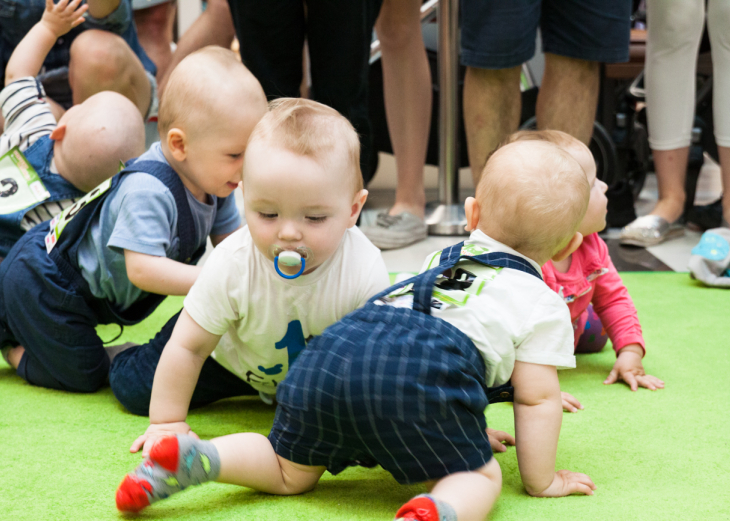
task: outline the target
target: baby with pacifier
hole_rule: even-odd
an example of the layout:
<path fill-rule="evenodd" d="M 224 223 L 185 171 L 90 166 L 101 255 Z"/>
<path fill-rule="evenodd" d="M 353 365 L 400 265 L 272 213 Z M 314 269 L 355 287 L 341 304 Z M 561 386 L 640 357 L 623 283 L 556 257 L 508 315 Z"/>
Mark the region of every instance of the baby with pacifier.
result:
<path fill-rule="evenodd" d="M 266 403 L 272 401 L 278 386 L 310 337 L 321 334 L 325 328 L 367 302 L 369 298 L 389 285 L 389 276 L 378 249 L 355 226 L 366 197 L 359 165 L 359 139 L 348 120 L 329 107 L 305 99 L 279 99 L 270 104 L 269 110 L 253 131 L 245 153 L 242 185 L 247 226 L 232 234 L 214 250 L 185 300 L 184 307 L 158 363 L 151 392 L 149 429 L 131 445 L 134 453 L 144 445 L 146 449 L 157 436 L 191 431 L 185 420 L 189 409 L 231 396 L 249 394 L 252 387 Z M 225 374 L 210 372 L 208 365 L 223 366 Z"/>

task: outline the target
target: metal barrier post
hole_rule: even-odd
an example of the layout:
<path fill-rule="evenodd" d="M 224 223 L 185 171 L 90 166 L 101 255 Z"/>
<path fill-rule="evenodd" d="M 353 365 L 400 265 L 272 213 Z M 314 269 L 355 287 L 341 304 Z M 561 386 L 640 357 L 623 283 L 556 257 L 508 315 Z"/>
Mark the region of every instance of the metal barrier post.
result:
<path fill-rule="evenodd" d="M 438 16 L 439 31 L 438 44 L 439 104 L 439 203 L 426 219 L 430 235 L 459 235 L 466 234 L 464 228 L 466 221 L 463 206 L 460 201 L 459 191 L 458 108 L 459 20 L 459 0 L 440 0 Z"/>

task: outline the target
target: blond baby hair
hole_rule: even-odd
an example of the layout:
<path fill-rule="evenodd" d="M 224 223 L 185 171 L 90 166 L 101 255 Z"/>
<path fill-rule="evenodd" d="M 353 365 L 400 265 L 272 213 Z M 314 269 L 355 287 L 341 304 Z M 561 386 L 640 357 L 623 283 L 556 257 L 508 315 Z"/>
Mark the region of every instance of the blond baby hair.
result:
<path fill-rule="evenodd" d="M 358 136 L 352 124 L 335 109 L 311 100 L 300 98 L 280 98 L 269 103 L 269 111 L 256 126 L 249 139 L 249 145 L 256 140 L 264 140 L 284 148 L 298 155 L 311 157 L 320 162 L 327 162 L 332 154 L 340 150 L 345 153 L 349 164 L 349 172 L 353 179 L 354 192 L 364 189 L 360 166 L 360 144 Z"/>
<path fill-rule="evenodd" d="M 236 54 L 229 50 L 216 46 L 207 46 L 189 55 L 180 62 L 171 73 L 165 90 L 160 102 L 158 118 L 158 130 L 163 143 L 169 130 L 176 127 L 183 129 L 189 135 L 209 131 L 215 127 L 217 116 L 224 112 L 229 103 L 266 106 L 266 97 L 260 84 L 250 71 L 239 61 Z"/>
<path fill-rule="evenodd" d="M 566 246 L 577 230 L 587 209 L 590 189 L 585 173 L 576 160 L 559 146 L 549 141 L 522 139 L 502 146 L 492 154 L 487 163 L 476 191 L 476 196 L 480 210 L 480 222 L 488 226 L 492 237 L 533 259 L 549 259 Z"/>

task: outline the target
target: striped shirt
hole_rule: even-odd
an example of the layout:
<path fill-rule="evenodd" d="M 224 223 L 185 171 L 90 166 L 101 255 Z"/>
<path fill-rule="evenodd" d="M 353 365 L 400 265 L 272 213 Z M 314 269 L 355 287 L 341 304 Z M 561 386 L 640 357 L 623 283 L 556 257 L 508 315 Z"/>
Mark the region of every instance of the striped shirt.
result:
<path fill-rule="evenodd" d="M 0 106 L 5 122 L 5 129 L 0 139 L 0 157 L 17 145 L 22 152 L 42 137 L 50 134 L 56 128 L 57 123 L 49 105 L 44 99 L 45 93 L 40 82 L 35 77 L 25 77 L 11 83 L 0 92 Z M 56 202 L 49 202 L 37 206 L 25 215 L 20 227 L 25 231 L 42 222 L 50 219 L 75 202 L 75 198 Z M 50 173 L 58 174 L 54 160 L 50 166 Z"/>

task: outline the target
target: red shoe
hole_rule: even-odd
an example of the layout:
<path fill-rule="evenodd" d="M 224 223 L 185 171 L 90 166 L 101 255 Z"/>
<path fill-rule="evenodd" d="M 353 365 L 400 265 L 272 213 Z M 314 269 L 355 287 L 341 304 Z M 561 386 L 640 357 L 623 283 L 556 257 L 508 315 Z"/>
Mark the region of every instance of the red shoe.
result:
<path fill-rule="evenodd" d="M 116 505 L 118 509 L 123 512 L 139 512 L 150 504 L 149 498 L 146 492 L 152 493 L 152 485 L 146 481 L 142 480 L 133 474 L 127 474 L 118 488 L 116 494 Z"/>
<path fill-rule="evenodd" d="M 440 517 L 438 510 L 434 502 L 426 497 L 422 496 L 420 497 L 413 498 L 400 508 L 396 514 L 396 520 L 438 521 L 439 521 Z"/>

